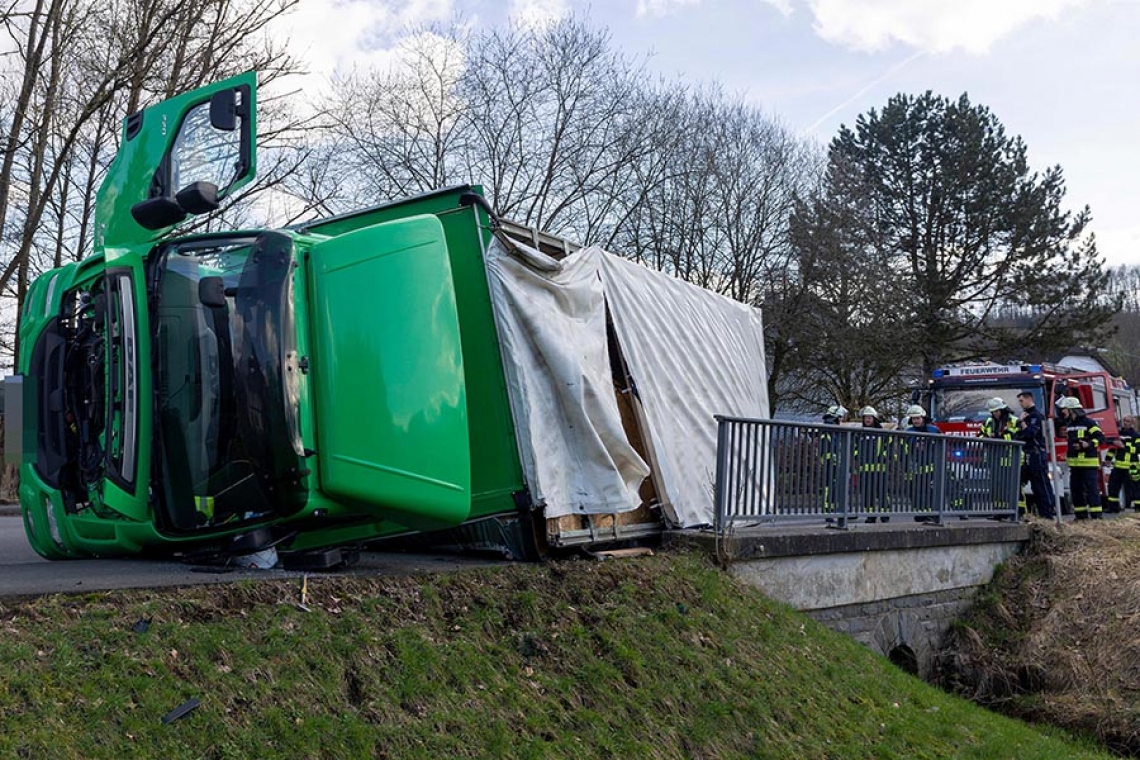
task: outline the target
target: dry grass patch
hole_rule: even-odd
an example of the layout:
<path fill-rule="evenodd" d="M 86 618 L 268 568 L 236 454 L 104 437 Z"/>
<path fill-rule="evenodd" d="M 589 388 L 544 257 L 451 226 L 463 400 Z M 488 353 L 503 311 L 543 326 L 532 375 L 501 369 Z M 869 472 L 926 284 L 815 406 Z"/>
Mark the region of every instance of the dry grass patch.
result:
<path fill-rule="evenodd" d="M 1093 734 L 1118 751 L 1140 755 L 1140 516 L 1127 515 L 1117 519 L 1069 524 L 1060 529 L 1046 522 L 1037 523 L 1030 548 L 1004 566 L 968 618 L 957 627 L 943 664 L 943 680 L 947 686 L 980 702 L 1024 718 L 1056 724 Z"/>

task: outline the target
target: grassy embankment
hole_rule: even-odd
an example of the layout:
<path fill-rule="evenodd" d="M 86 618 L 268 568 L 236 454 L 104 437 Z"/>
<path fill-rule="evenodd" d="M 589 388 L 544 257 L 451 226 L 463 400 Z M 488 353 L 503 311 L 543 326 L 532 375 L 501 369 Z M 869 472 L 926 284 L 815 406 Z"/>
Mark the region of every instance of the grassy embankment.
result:
<path fill-rule="evenodd" d="M 0 757 L 325 758 L 401 757 L 904 758 L 1099 758 L 1108 756 L 1053 729 L 1024 724 L 981 709 L 909 677 L 868 650 L 741 585 L 693 554 L 672 554 L 638 560 L 550 563 L 406 578 L 309 578 L 307 611 L 298 608 L 300 585 L 286 581 L 168 591 L 117 592 L 1 603 Z M 193 698 L 201 706 L 166 725 L 163 715 Z M 132 630 L 141 619 L 152 620 L 145 633 Z"/>

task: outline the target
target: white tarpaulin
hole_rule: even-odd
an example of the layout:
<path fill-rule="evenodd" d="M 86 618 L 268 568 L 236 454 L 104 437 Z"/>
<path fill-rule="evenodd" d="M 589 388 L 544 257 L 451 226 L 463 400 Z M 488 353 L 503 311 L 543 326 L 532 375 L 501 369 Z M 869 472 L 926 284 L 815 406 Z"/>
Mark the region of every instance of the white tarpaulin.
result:
<path fill-rule="evenodd" d="M 496 239 L 488 251 L 487 266 L 515 424 L 528 485 L 536 502 L 545 504 L 545 517 L 553 518 L 571 514 L 599 514 L 630 511 L 639 507 L 638 488 L 650 470 L 630 444 L 623 429 L 613 387 L 606 332 L 604 300 L 596 255 L 572 256 L 560 262 L 522 244 L 512 244 L 510 252 Z"/>
<path fill-rule="evenodd" d="M 620 346 L 636 389 L 636 408 L 665 514 L 674 525 L 689 527 L 713 523 L 717 425 L 714 415 L 767 418 L 768 404 L 762 327 L 760 311 L 595 248 L 582 249 L 559 262 L 513 240 L 509 250 L 496 240 L 488 253 L 487 265 L 522 459 L 532 494 L 546 504 L 546 517 L 628 511 L 639 506 L 638 487 L 649 470 L 626 438 L 615 398 L 606 337 L 606 308 L 608 304 Z"/>
<path fill-rule="evenodd" d="M 623 258 L 607 254 L 600 257 L 605 294 L 621 347 L 643 409 L 643 423 L 664 508 L 673 523 L 684 528 L 713 523 L 717 425 L 714 415 L 760 418 L 769 417 L 762 321 L 758 310 Z"/>

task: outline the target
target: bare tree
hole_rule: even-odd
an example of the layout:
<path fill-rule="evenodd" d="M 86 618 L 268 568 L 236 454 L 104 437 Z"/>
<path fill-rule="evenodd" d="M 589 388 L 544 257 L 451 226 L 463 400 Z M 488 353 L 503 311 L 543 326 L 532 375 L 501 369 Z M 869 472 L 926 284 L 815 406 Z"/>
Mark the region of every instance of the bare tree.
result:
<path fill-rule="evenodd" d="M 1120 372 L 1134 388 L 1140 388 L 1140 307 L 1140 265 L 1123 265 L 1110 270 L 1105 293 L 1108 298 L 1119 298 L 1122 310 L 1114 316 L 1112 324 L 1114 331 L 1103 347 L 1103 354 L 1115 370 Z"/>
<path fill-rule="evenodd" d="M 581 242 L 591 243 L 604 229 L 600 190 L 624 184 L 636 159 L 653 148 L 652 137 L 644 129 L 645 106 L 653 99 L 642 64 L 612 49 L 608 31 L 592 29 L 579 19 L 566 19 L 542 30 L 512 29 L 491 32 L 476 46 L 462 92 L 472 105 L 469 119 L 475 136 L 465 169 L 486 183 L 499 212 L 522 222 L 578 237 Z"/>
<path fill-rule="evenodd" d="M 461 161 L 463 133 L 461 123 L 467 118 L 467 107 L 458 96 L 457 88 L 464 69 L 464 43 L 458 30 L 423 29 L 405 36 L 398 50 L 396 63 L 388 70 L 356 73 L 340 78 L 334 85 L 335 93 L 328 106 L 337 163 L 343 173 L 355 178 L 345 190 L 353 196 L 344 200 L 362 205 L 395 196 L 411 195 L 450 184 Z"/>
<path fill-rule="evenodd" d="M 336 83 L 328 108 L 332 123 L 322 161 L 333 160 L 340 169 L 340 204 L 360 205 L 467 181 L 483 184 L 500 215 L 589 242 L 613 240 L 616 228 L 655 183 L 646 170 L 661 159 L 662 120 L 657 109 L 671 97 L 651 85 L 639 64 L 612 50 L 608 34 L 570 18 L 544 29 L 516 27 L 493 30 L 473 38 L 453 29 L 420 29 L 408 34 L 397 50 L 397 62 L 390 70 L 347 76 Z M 306 174 L 307 193 L 331 197 L 326 184 L 337 179 L 320 170 Z"/>
<path fill-rule="evenodd" d="M 620 242 L 634 257 L 741 301 L 761 305 L 771 296 L 770 284 L 795 270 L 788 242 L 788 220 L 796 198 L 815 184 L 820 160 L 814 149 L 756 109 L 724 96 L 718 89 L 686 98 L 685 107 L 670 120 L 671 129 L 679 134 L 666 161 L 668 168 L 655 191 L 636 211 Z"/>

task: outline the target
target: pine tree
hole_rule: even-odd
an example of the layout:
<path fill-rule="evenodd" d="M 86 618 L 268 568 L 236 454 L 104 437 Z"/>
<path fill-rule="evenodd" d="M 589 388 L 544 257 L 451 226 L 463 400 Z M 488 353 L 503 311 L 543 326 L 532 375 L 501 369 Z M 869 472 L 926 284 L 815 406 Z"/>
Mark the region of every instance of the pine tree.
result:
<path fill-rule="evenodd" d="M 1054 166 L 1039 174 L 1030 170 L 1024 141 L 1007 135 L 1000 121 L 984 106 L 972 104 L 965 94 L 955 101 L 928 93 L 920 96 L 896 95 L 880 112 L 873 109 L 858 118 L 853 129 L 843 126 L 830 145 L 827 175 L 821 197 L 802 207 L 794 222 L 801 256 L 814 260 L 829 251 L 811 249 L 813 238 L 843 242 L 827 248 L 852 270 L 872 262 L 887 273 L 879 286 L 894 292 L 893 346 L 925 374 L 943 362 L 988 356 L 1030 358 L 1102 338 L 1119 306 L 1119 297 L 1107 294 L 1108 273 L 1088 226 L 1092 216 L 1087 206 L 1076 213 L 1064 210 L 1065 187 L 1061 167 Z"/>

